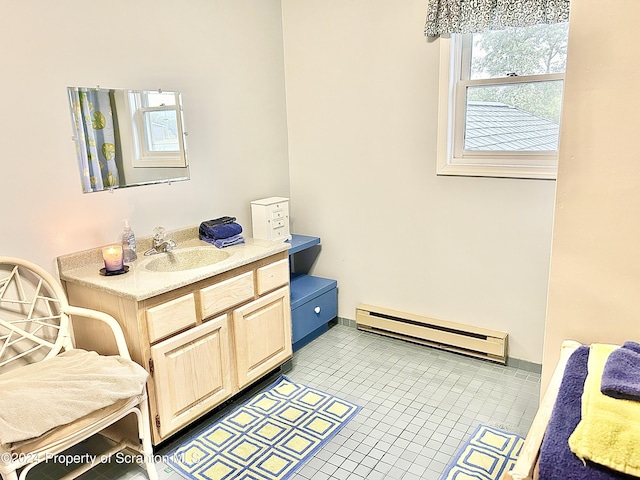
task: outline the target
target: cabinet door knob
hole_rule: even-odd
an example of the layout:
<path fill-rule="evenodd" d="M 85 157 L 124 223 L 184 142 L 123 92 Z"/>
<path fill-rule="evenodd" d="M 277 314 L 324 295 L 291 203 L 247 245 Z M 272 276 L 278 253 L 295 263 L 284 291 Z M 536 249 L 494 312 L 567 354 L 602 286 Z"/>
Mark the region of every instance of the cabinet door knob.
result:
<path fill-rule="evenodd" d="M 314 312 L 317 314 L 320 313 L 321 309 L 319 306 L 317 306 L 314 308 Z"/>

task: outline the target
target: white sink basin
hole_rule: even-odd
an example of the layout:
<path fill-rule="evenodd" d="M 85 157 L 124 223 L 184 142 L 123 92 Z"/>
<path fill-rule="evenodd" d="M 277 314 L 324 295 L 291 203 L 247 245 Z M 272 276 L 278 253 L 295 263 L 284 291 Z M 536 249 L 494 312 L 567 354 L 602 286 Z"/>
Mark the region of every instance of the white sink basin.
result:
<path fill-rule="evenodd" d="M 227 259 L 230 255 L 228 252 L 212 247 L 197 247 L 195 248 L 188 248 L 175 250 L 165 253 L 160 253 L 146 263 L 143 267 L 147 270 L 155 272 L 172 272 L 188 270 L 199 268 L 211 265 Z"/>

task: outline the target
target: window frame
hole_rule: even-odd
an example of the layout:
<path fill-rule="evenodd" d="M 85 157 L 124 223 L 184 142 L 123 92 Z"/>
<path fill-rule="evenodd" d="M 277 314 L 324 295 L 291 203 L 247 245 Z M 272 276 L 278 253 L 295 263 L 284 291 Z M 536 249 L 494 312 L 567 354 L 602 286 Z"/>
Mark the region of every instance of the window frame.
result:
<path fill-rule="evenodd" d="M 437 160 L 437 175 L 446 175 L 543 179 L 556 179 L 558 151 L 480 151 L 463 149 L 465 128 L 466 98 L 466 89 L 471 86 L 496 86 L 513 84 L 564 80 L 564 73 L 501 77 L 470 80 L 471 50 L 472 34 L 452 34 L 448 38 L 440 37 L 440 69 L 438 115 Z"/>
<path fill-rule="evenodd" d="M 126 96 L 129 108 L 133 138 L 134 152 L 132 163 L 133 167 L 138 168 L 175 167 L 181 168 L 187 166 L 185 141 L 184 140 L 185 133 L 182 124 L 182 114 L 180 94 L 176 92 L 173 93 L 175 97 L 175 104 L 149 107 L 145 92 L 133 91 Z M 175 111 L 177 124 L 178 150 L 160 151 L 150 150 L 147 145 L 147 137 L 149 133 L 146 127 L 145 114 L 156 111 Z"/>

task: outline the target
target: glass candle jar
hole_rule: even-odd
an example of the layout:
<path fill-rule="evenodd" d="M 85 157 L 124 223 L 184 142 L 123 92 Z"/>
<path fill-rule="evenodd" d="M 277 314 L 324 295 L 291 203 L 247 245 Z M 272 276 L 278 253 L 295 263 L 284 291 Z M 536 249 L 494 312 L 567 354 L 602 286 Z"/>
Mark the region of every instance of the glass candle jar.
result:
<path fill-rule="evenodd" d="M 123 249 L 121 245 L 110 245 L 102 249 L 102 254 L 105 266 L 106 272 L 118 272 L 124 270 L 124 258 Z"/>

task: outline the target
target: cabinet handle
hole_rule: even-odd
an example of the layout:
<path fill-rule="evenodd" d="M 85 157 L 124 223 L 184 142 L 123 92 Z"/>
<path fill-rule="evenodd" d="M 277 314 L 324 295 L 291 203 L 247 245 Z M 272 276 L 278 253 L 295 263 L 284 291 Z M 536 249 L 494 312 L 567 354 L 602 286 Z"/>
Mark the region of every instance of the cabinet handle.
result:
<path fill-rule="evenodd" d="M 317 314 L 320 313 L 321 309 L 319 306 L 317 306 L 314 308 L 314 312 Z"/>

